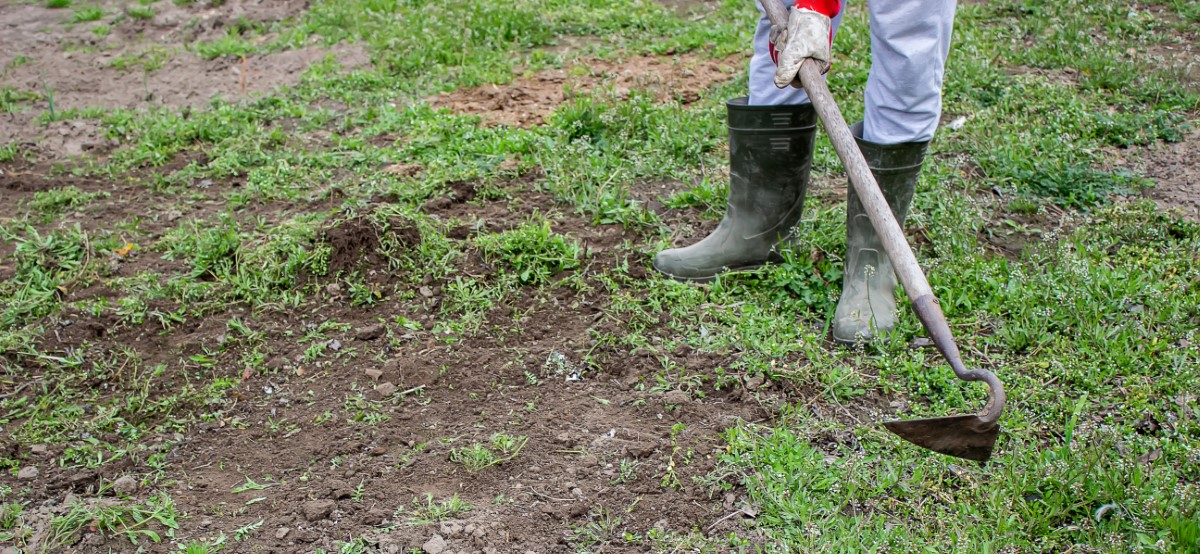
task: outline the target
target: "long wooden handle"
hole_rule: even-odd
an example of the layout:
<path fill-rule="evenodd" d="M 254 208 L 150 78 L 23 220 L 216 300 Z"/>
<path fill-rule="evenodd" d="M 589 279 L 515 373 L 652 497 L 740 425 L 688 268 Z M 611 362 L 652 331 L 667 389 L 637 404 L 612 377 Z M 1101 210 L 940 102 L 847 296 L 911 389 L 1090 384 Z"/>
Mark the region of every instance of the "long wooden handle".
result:
<path fill-rule="evenodd" d="M 981 423 L 988 426 L 995 425 L 1005 407 L 1006 395 L 1000 380 L 992 373 L 982 369 L 970 370 L 966 368 L 939 303 L 889 206 L 823 78 L 818 62 L 806 59 L 799 68 L 798 80 L 805 90 L 847 172 L 849 179 L 881 241 L 899 279 L 909 297 L 914 310 L 927 332 L 958 378 L 967 381 L 984 381 L 989 386 L 989 401 L 979 415 Z M 773 25 L 787 27 L 788 15 L 785 6 L 776 0 L 758 0 Z"/>
<path fill-rule="evenodd" d="M 836 151 L 843 162 L 850 181 L 882 243 L 894 269 L 910 298 L 917 298 L 933 294 L 931 289 L 905 237 L 856 142 L 825 82 L 817 62 L 806 61 L 800 66 L 799 77 Z"/>
<path fill-rule="evenodd" d="M 786 28 L 788 23 L 788 15 L 786 7 L 782 3 L 777 0 L 757 0 L 763 8 L 768 18 L 773 25 L 780 26 Z"/>
<path fill-rule="evenodd" d="M 994 424 L 1002 412 L 1006 399 L 1002 384 L 994 374 L 983 369 L 970 370 L 966 368 L 943 312 L 915 256 L 889 206 L 825 82 L 818 61 L 806 60 L 799 69 L 799 78 L 824 126 L 833 145 L 844 165 L 850 181 L 873 226 L 896 273 L 911 301 L 914 310 L 937 347 L 947 361 L 958 378 L 968 381 L 985 381 L 990 389 L 989 401 L 980 415 L 985 424 Z M 765 0 L 769 5 L 774 0 Z"/>

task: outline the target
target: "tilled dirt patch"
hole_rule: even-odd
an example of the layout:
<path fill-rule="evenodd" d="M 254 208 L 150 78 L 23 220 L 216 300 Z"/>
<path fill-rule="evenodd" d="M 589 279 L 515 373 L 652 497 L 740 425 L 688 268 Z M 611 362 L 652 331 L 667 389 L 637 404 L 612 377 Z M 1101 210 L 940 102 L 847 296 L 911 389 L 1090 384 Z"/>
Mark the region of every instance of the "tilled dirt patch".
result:
<path fill-rule="evenodd" d="M 744 60 L 737 56 L 721 60 L 712 60 L 689 54 L 674 57 L 635 56 L 619 61 L 591 59 L 578 60 L 566 68 L 540 72 L 528 77 L 519 78 L 506 85 L 490 85 L 447 93 L 429 98 L 430 105 L 447 108 L 456 113 L 481 115 L 487 124 L 526 127 L 541 125 L 555 108 L 577 96 L 608 89 L 619 96 L 627 96 L 634 90 L 648 91 L 660 100 L 674 99 L 685 105 L 698 100 L 701 92 L 714 84 L 729 81 L 740 72 Z"/>
<path fill-rule="evenodd" d="M 1172 143 L 1158 141 L 1148 146 L 1109 151 L 1117 167 L 1127 167 L 1154 180 L 1156 185 L 1145 190 L 1144 194 L 1165 210 L 1179 210 L 1183 216 L 1195 220 L 1200 220 L 1200 155 L 1200 128 L 1193 128 L 1183 141 Z"/>
<path fill-rule="evenodd" d="M 449 340 L 435 329 L 447 283 L 429 282 L 415 295 L 396 288 L 377 306 L 352 307 L 346 292 L 306 280 L 300 286 L 315 292 L 301 307 L 252 311 L 238 304 L 164 328 L 156 320 L 132 325 L 109 312 L 99 315 L 72 309 L 46 321 L 38 350 L 59 355 L 88 351 L 86 364 L 102 364 L 136 352 L 135 361 L 85 367 L 101 404 L 144 368 L 163 368 L 143 389 L 150 400 L 170 398 L 191 386 L 215 379 L 233 385 L 219 406 L 194 397 L 176 406 L 180 412 L 210 414 L 185 428 L 167 426 L 140 436 L 137 449 L 92 468 L 58 462 L 78 443 L 6 448 L 7 455 L 39 473 L 32 482 L 6 473 L 0 483 L 30 491 L 29 521 L 38 534 L 76 498 L 97 506 L 120 506 L 168 495 L 181 513 L 177 543 L 226 535 L 231 551 L 309 552 L 362 536 L 376 552 L 496 552 L 610 550 L 627 533 L 691 532 L 756 536 L 739 510 L 746 500 L 736 481 L 716 470 L 724 447 L 719 434 L 739 420 L 767 421 L 789 393 L 766 380 L 736 374 L 737 352 L 699 352 L 687 346 L 631 351 L 596 342 L 597 335 L 621 335 L 629 323 L 612 313 L 612 299 L 594 275 L 628 264 L 633 279 L 644 275 L 642 256 L 621 246 L 630 233 L 617 226 L 594 226 L 584 217 L 564 214 L 551 196 L 527 189 L 526 177 L 498 187 L 514 195 L 508 200 L 485 197 L 478 182 L 450 183 L 448 194 L 431 199 L 425 209 L 470 240 L 473 234 L 515 228 L 534 210 L 553 215 L 554 229 L 586 244 L 586 261 L 576 270 L 588 288 L 525 288 L 487 313 L 481 332 Z M 386 262 L 377 256 L 379 226 L 359 217 L 329 226 L 317 239 L 330 244 L 344 272 Z M 77 552 L 175 552 L 169 543 L 131 545 L 124 537 L 86 531 L 68 543 Z M 148 189 L 114 187 L 87 212 L 121 204 L 117 218 L 160 205 Z M 118 265 L 166 277 L 186 272 L 186 264 L 146 251 Z M 68 184 L 90 191 L 104 186 L 87 180 L 21 178 L 4 185 L 22 196 Z M 497 436 L 521 445 L 481 468 L 468 465 L 462 454 L 477 445 L 498 453 Z M 729 374 L 723 383 L 682 381 L 664 386 L 655 378 L 666 364 L 697 375 Z M 100 282 L 65 292 L 65 300 L 105 299 L 115 305 L 125 294 Z M 495 278 L 494 270 L 468 256 L 462 271 L 484 281 Z M 133 412 L 121 416 L 147 430 L 163 423 L 163 416 Z M 233 319 L 258 333 L 256 342 L 239 342 L 228 323 Z M 430 509 L 456 499 L 470 508 L 435 518 Z M 420 248 L 420 234 L 398 223 L 391 232 L 408 233 L 407 248 Z M 303 338 L 327 320 L 340 325 L 316 340 Z M 267 354 L 260 369 L 245 366 L 244 357 L 258 350 Z M 154 299 L 148 309 L 169 314 L 181 306 Z M 162 474 L 150 468 L 148 455 L 165 452 Z M 665 321 L 657 321 L 653 335 L 670 334 Z M 104 443 L 123 444 L 120 435 L 97 436 Z M 307 356 L 316 341 L 328 355 Z M 35 388 L 5 392 L 33 396 Z"/>
<path fill-rule="evenodd" d="M 0 190 L 5 200 L 0 206 L 0 219 L 23 217 L 33 212 L 32 204 L 39 193 L 77 189 L 91 197 L 81 205 L 65 208 L 57 223 L 58 228 L 77 227 L 84 232 L 113 231 L 123 225 L 130 226 L 129 237 L 152 242 L 187 218 L 203 219 L 219 211 L 222 197 L 239 183 L 232 179 L 194 187 L 188 191 L 188 199 L 181 198 L 178 192 L 168 193 L 154 190 L 144 183 L 156 174 L 170 174 L 192 163 L 207 163 L 202 155 L 179 155 L 168 164 L 116 180 L 100 177 L 61 175 L 59 170 L 49 163 L 0 165 Z"/>
<path fill-rule="evenodd" d="M 85 154 L 101 154 L 115 147 L 93 121 L 58 121 L 45 125 L 37 120 L 45 112 L 92 108 L 120 108 L 135 109 L 205 107 L 217 96 L 231 101 L 255 96 L 295 82 L 308 67 L 331 56 L 347 71 L 369 65 L 369 56 L 360 45 L 338 45 L 331 48 L 309 47 L 235 59 L 228 57 L 205 59 L 186 49 L 197 41 L 219 38 L 241 23 L 260 24 L 282 20 L 299 14 L 308 3 L 290 0 L 275 2 L 244 0 L 224 3 L 217 8 L 204 1 L 181 6 L 168 2 L 155 3 L 155 16 L 147 20 L 125 17 L 105 37 L 94 34 L 90 24 L 67 24 L 71 11 L 45 8 L 44 3 L 0 5 L 0 44 L 11 45 L 0 54 L 0 86 L 31 96 L 16 112 L 0 115 L 0 144 L 16 143 L 37 150 L 43 159 L 53 160 Z M 99 5 L 108 14 L 119 13 L 126 4 L 108 1 Z"/>

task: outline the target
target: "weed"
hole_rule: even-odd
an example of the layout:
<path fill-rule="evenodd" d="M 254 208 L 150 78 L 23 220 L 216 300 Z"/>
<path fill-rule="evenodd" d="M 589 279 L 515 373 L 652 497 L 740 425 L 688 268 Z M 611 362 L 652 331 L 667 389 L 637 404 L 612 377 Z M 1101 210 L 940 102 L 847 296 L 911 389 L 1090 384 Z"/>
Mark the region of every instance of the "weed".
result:
<path fill-rule="evenodd" d="M 125 10 L 126 15 L 135 20 L 150 20 L 154 18 L 156 14 L 156 12 L 154 8 L 150 6 L 128 6 Z"/>
<path fill-rule="evenodd" d="M 222 37 L 213 41 L 198 43 L 192 46 L 195 53 L 206 59 L 212 59 L 223 57 L 239 58 L 257 52 L 258 48 L 248 40 L 235 32 L 232 32 Z"/>
<path fill-rule="evenodd" d="M 163 47 L 153 46 L 136 52 L 124 53 L 114 58 L 110 63 L 111 67 L 120 71 L 124 71 L 139 67 L 143 73 L 153 73 L 163 67 L 174 54 L 170 50 Z"/>
<path fill-rule="evenodd" d="M 638 479 L 637 470 L 641 463 L 635 460 L 624 458 L 619 463 L 617 475 L 611 482 L 613 485 L 631 483 Z"/>
<path fill-rule="evenodd" d="M 155 543 L 161 542 L 163 536 L 150 525 L 164 527 L 170 532 L 178 528 L 174 502 L 168 497 L 162 494 L 150 497 L 145 504 L 122 505 L 100 504 L 90 504 L 82 500 L 77 500 L 68 506 L 66 514 L 51 519 L 45 548 L 51 551 L 69 544 L 74 540 L 76 536 L 90 527 L 105 533 L 122 536 L 136 545 L 140 539 L 148 539 Z"/>
<path fill-rule="evenodd" d="M 74 186 L 66 187 L 37 192 L 29 203 L 29 207 L 41 213 L 43 220 L 48 220 L 61 214 L 68 210 L 77 209 L 97 198 L 106 198 L 110 195 L 106 192 L 85 192 Z"/>
<path fill-rule="evenodd" d="M 456 494 L 440 502 L 435 502 L 433 495 L 427 494 L 423 503 L 419 499 L 413 498 L 411 513 L 407 514 L 403 504 L 397 508 L 393 517 L 398 520 L 405 520 L 411 525 L 422 525 L 459 517 L 474 509 L 469 503 L 463 500 Z"/>
<path fill-rule="evenodd" d="M 265 521 L 261 519 L 257 521 L 249 523 L 240 527 L 235 530 L 233 535 L 235 540 L 240 541 L 238 542 L 247 540 L 264 525 Z"/>
<path fill-rule="evenodd" d="M 620 536 L 619 529 L 622 523 L 622 517 L 603 507 L 595 507 L 588 513 L 588 521 L 582 525 L 572 527 L 572 540 L 578 547 L 590 551 L 596 547 L 607 544 Z"/>
<path fill-rule="evenodd" d="M 223 550 L 226 539 L 225 535 L 221 534 L 218 538 L 211 541 L 192 541 L 179 545 L 179 552 L 182 554 L 214 554 Z"/>
<path fill-rule="evenodd" d="M 24 508 L 23 504 L 15 502 L 0 504 L 0 541 L 11 542 L 18 544 L 24 540 L 27 531 L 22 528 Z"/>
<path fill-rule="evenodd" d="M 230 491 L 234 494 L 238 494 L 249 491 L 253 491 L 264 490 L 276 485 L 275 483 L 271 483 L 261 484 L 253 480 L 247 476 L 244 483 L 235 487 Z"/>
<path fill-rule="evenodd" d="M 30 91 L 23 91 L 6 85 L 0 88 L 0 112 L 5 113 L 15 113 L 25 108 L 24 104 L 35 101 L 43 97 L 41 94 Z M 8 146 L 15 149 L 15 145 Z"/>
<path fill-rule="evenodd" d="M 5 163 L 13 161 L 17 159 L 21 152 L 20 147 L 15 143 L 9 143 L 7 144 L 0 145 L 0 163 Z"/>
<path fill-rule="evenodd" d="M 90 22 L 99 20 L 104 16 L 104 12 L 101 7 L 93 5 L 87 5 L 78 7 L 74 9 L 70 18 L 70 22 L 75 23 L 79 23 Z"/>
<path fill-rule="evenodd" d="M 450 461 L 462 464 L 469 472 L 474 473 L 489 467 L 510 461 L 518 455 L 528 441 L 528 436 L 513 436 L 500 433 L 492 435 L 490 447 L 480 443 L 473 443 L 467 447 L 451 449 Z"/>
<path fill-rule="evenodd" d="M 349 421 L 355 423 L 362 423 L 369 426 L 377 425 L 391 419 L 391 417 L 379 410 L 379 403 L 368 400 L 360 393 L 347 397 L 345 402 L 343 408 L 351 414 Z"/>
<path fill-rule="evenodd" d="M 578 267 L 583 250 L 576 241 L 552 231 L 548 220 L 537 222 L 538 216 L 536 215 L 516 229 L 495 234 L 478 236 L 474 241 L 487 260 L 499 264 L 516 275 L 522 283 L 536 285 L 544 283 L 562 271 Z"/>

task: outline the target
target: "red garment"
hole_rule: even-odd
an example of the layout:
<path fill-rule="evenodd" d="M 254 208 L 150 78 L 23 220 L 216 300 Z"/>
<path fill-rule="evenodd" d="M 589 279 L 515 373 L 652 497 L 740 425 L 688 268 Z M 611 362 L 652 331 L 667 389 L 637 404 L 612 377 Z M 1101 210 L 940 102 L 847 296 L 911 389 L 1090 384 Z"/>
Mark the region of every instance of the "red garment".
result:
<path fill-rule="evenodd" d="M 818 12 L 831 18 L 835 17 L 839 13 L 841 8 L 841 4 L 840 0 L 796 0 L 793 7 L 799 9 L 807 9 Z"/>
<path fill-rule="evenodd" d="M 841 4 L 840 0 L 796 0 L 793 7 L 797 9 L 808 9 L 822 14 L 832 19 L 840 12 Z M 769 42 L 768 45 L 770 56 L 773 62 L 778 64 L 778 53 L 773 42 Z M 830 39 L 830 43 L 832 43 L 832 30 L 831 28 Z M 766 1 L 774 1 L 772 0 L 763 0 Z"/>

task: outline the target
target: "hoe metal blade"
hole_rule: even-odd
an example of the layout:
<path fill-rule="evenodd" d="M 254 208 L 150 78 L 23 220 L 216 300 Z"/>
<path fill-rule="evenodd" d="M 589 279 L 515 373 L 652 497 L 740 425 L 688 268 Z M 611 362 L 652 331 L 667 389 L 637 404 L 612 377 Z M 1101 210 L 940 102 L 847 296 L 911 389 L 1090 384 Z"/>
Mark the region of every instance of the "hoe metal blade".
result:
<path fill-rule="evenodd" d="M 918 446 L 951 456 L 978 461 L 985 461 L 990 458 L 1000 430 L 999 426 L 994 422 L 989 423 L 976 414 L 911 420 L 900 420 L 884 422 L 885 427 L 902 438 Z"/>
<path fill-rule="evenodd" d="M 1002 383 L 992 372 L 984 369 L 969 370 L 964 365 L 945 318 L 936 299 L 930 294 L 912 300 L 913 308 L 934 342 L 958 378 L 965 381 L 982 381 L 988 385 L 988 402 L 979 414 L 910 420 L 891 421 L 882 423 L 889 430 L 915 445 L 948 455 L 979 461 L 987 461 L 991 456 L 1000 430 L 998 422 L 1006 403 L 1006 396 Z"/>

